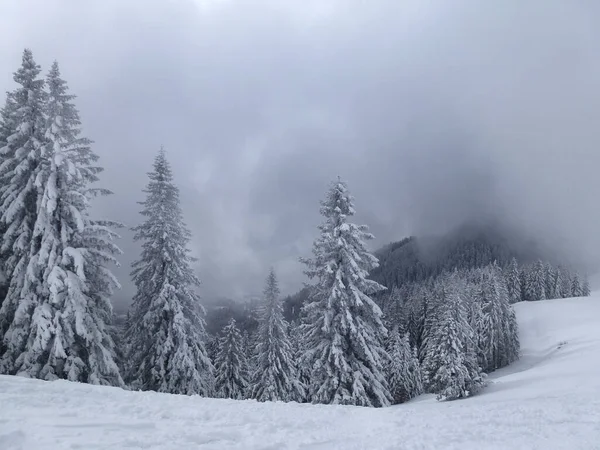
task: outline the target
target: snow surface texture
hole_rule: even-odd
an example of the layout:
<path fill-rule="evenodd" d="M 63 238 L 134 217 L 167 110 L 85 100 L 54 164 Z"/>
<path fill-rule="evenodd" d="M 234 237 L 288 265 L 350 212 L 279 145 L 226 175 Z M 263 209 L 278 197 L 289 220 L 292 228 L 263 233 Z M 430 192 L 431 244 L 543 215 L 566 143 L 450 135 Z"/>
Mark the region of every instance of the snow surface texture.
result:
<path fill-rule="evenodd" d="M 588 298 L 552 300 L 517 304 L 516 309 L 521 331 L 522 360 L 491 375 L 492 384 L 476 397 L 452 402 L 436 402 L 433 396 L 421 396 L 406 404 L 380 409 L 345 406 L 306 405 L 210 399 L 146 392 L 127 392 L 118 388 L 94 386 L 63 381 L 46 382 L 0 375 L 0 449 L 46 450 L 75 449 L 403 449 L 544 449 L 592 450 L 600 448 L 600 293 Z"/>

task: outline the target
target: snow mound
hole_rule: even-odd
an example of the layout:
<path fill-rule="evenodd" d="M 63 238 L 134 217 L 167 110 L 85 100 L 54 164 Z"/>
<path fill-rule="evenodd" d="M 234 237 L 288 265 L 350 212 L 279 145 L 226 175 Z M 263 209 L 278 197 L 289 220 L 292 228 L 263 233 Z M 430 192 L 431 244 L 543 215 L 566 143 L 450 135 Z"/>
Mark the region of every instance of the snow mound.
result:
<path fill-rule="evenodd" d="M 121 449 L 399 449 L 544 449 L 587 450 L 600 449 L 600 296 L 586 298 L 566 299 L 517 304 L 516 308 L 521 331 L 522 357 L 517 363 L 491 375 L 491 384 L 483 393 L 471 399 L 440 403 L 431 396 L 422 396 L 407 404 L 383 409 L 208 399 L 144 392 L 129 392 L 114 388 L 93 386 L 62 381 L 48 382 L 0 375 L 0 450 Z"/>

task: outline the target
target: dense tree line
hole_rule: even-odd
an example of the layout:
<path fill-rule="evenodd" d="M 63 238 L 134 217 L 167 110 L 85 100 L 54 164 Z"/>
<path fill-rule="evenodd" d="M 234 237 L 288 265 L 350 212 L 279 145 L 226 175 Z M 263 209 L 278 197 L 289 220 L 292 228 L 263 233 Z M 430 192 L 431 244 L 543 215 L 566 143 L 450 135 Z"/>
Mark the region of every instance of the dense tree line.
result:
<path fill-rule="evenodd" d="M 587 280 L 573 271 L 538 260 L 523 265 L 501 245 L 479 242 L 448 246 L 435 261 L 424 261 L 416 252 L 414 237 L 380 251 L 386 270 L 381 269 L 378 256 L 370 253 L 366 245 L 373 237 L 366 226 L 352 223 L 356 208 L 345 181 L 333 181 L 319 208 L 323 219 L 309 259 L 302 259 L 311 284 L 294 296 L 282 300 L 275 271 L 268 273 L 262 298 L 241 307 L 229 304 L 208 327 L 198 292 L 199 283 L 188 246 L 192 236 L 183 219 L 178 190 L 166 153 L 162 148 L 155 157 L 141 204 L 142 223 L 132 229 L 143 250 L 130 273 L 137 290 L 126 319 L 120 330 L 113 322 L 110 298 L 118 282 L 109 269 L 121 252 L 115 243 L 119 223 L 91 218 L 91 199 L 111 192 L 93 187 L 102 171 L 89 139 L 81 136 L 79 114 L 56 62 L 44 80 L 29 50 L 24 51 L 21 67 L 13 75 L 18 88 L 8 93 L 0 118 L 0 373 L 50 380 L 60 379 L 170 393 L 265 401 L 289 401 L 381 407 L 404 402 L 423 392 L 435 393 L 440 401 L 472 396 L 485 386 L 485 374 L 509 364 L 519 357 L 518 329 L 512 302 L 590 295 Z M 398 251 L 403 252 L 402 264 L 394 265 Z"/>
<path fill-rule="evenodd" d="M 411 237 L 385 246 L 374 254 L 380 259 L 380 266 L 372 271 L 371 278 L 389 287 L 400 286 L 411 283 L 423 282 L 431 278 L 435 278 L 449 271 L 457 269 L 472 269 L 485 266 L 495 262 L 501 267 L 507 266 L 513 258 L 522 263 L 531 263 L 539 258 L 546 259 L 544 255 L 534 243 L 522 239 L 517 231 L 502 228 L 495 224 L 486 222 L 463 225 L 444 235 L 435 237 L 431 236 Z"/>

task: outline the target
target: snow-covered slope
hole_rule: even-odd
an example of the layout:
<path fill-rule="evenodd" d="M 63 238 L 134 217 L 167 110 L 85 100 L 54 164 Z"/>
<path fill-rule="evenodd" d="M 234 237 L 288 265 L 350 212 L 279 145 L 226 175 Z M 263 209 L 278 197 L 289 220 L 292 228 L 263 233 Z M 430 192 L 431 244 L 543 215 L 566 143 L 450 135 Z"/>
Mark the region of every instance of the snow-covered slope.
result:
<path fill-rule="evenodd" d="M 600 296 L 520 304 L 516 307 L 521 329 L 523 355 L 519 362 L 493 375 L 493 384 L 480 395 L 471 399 L 444 403 L 437 402 L 430 396 L 423 396 L 407 404 L 384 409 L 229 401 L 150 393 L 127 392 L 122 390 L 64 382 L 44 382 L 0 375 L 0 449 L 185 449 L 502 449 L 587 450 L 600 449 Z"/>

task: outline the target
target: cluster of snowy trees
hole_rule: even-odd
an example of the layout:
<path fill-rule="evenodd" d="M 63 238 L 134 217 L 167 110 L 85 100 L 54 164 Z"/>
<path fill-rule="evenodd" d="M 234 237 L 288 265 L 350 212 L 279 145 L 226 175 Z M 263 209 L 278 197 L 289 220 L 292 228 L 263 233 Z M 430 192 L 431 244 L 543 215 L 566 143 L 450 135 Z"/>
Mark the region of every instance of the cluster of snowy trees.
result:
<path fill-rule="evenodd" d="M 506 271 L 511 266 L 517 265 L 519 276 L 513 279 L 520 280 L 522 296 L 514 301 L 558 298 L 585 295 L 585 277 L 572 267 L 564 264 L 565 260 L 556 260 L 548 261 L 549 255 L 541 252 L 539 246 L 522 237 L 517 230 L 504 229 L 495 223 L 466 224 L 443 235 L 434 237 L 430 236 L 411 237 L 387 245 L 375 252 L 380 262 L 380 266 L 371 272 L 371 278 L 391 289 L 421 283 L 427 283 L 431 280 L 455 270 L 468 270 L 483 267 L 495 263 Z M 537 280 L 546 279 L 555 286 L 558 277 L 559 291 L 554 287 L 545 289 L 544 297 L 537 295 L 528 296 L 526 286 L 534 282 L 531 276 L 538 276 Z"/>
<path fill-rule="evenodd" d="M 514 257 L 505 271 L 505 276 L 509 290 L 509 295 L 512 303 L 523 301 L 535 301 L 540 300 L 586 296 L 590 296 L 590 288 L 588 278 L 575 271 L 563 266 L 554 266 L 548 262 L 538 260 L 534 263 L 520 267 Z"/>
<path fill-rule="evenodd" d="M 268 400 L 301 400 L 317 403 L 381 407 L 406 401 L 423 392 L 435 393 L 440 400 L 461 398 L 476 394 L 485 384 L 485 374 L 514 362 L 519 356 L 518 329 L 504 274 L 495 263 L 481 269 L 457 271 L 425 284 L 415 285 L 415 291 L 405 297 L 397 287 L 384 296 L 383 310 L 372 297 L 386 288 L 368 278 L 378 260 L 366 250 L 365 242 L 373 237 L 365 226 L 358 226 L 348 221 L 354 213 L 353 201 L 344 182 L 338 179 L 332 186 L 321 206 L 324 219 L 313 247 L 313 257 L 304 261 L 307 267 L 306 274 L 315 281 L 309 290 L 309 299 L 302 309 L 299 320 L 288 326 L 284 320 L 280 304 L 275 308 L 268 306 L 266 311 L 276 311 L 260 317 L 256 345 L 246 349 L 245 357 L 230 356 L 244 354 L 241 339 L 232 339 L 232 323 L 226 327 L 220 341 L 216 367 L 226 367 L 218 372 L 232 374 L 232 380 L 237 379 L 251 367 L 249 376 L 241 381 L 223 383 L 227 388 L 220 394 L 239 398 L 240 389 L 233 391 L 229 386 L 251 384 L 246 398 L 266 399 L 255 395 L 263 389 L 262 380 L 267 377 L 273 393 Z M 273 305 L 274 274 L 270 274 L 265 293 L 265 305 Z M 231 342 L 239 342 L 234 351 L 222 352 L 231 348 Z M 244 366 L 237 366 L 231 361 L 243 362 Z M 270 374 L 274 367 L 278 369 L 277 375 Z"/>
<path fill-rule="evenodd" d="M 388 320 L 406 329 L 409 342 L 417 350 L 418 358 L 422 365 L 425 390 L 437 394 L 439 398 L 458 398 L 468 396 L 478 391 L 484 384 L 484 375 L 509 364 L 519 358 L 519 344 L 518 329 L 515 314 L 510 302 L 505 278 L 500 268 L 495 263 L 480 269 L 456 271 L 439 278 L 427 285 L 420 284 L 403 298 L 400 289 L 394 288 L 383 306 Z"/>
<path fill-rule="evenodd" d="M 390 334 L 384 324 L 382 311 L 372 298 L 373 294 L 386 289 L 368 278 L 369 273 L 377 264 L 377 259 L 366 250 L 366 241 L 373 238 L 366 227 L 351 223 L 349 219 L 354 213 L 353 201 L 344 182 L 338 179 L 331 187 L 321 205 L 324 222 L 319 226 L 320 233 L 313 246 L 313 257 L 302 261 L 307 265 L 306 274 L 315 281 L 309 303 L 303 309 L 301 320 L 289 325 L 284 318 L 283 307 L 275 274 L 272 270 L 267 280 L 263 301 L 259 308 L 257 331 L 245 343 L 233 319 L 223 330 L 218 341 L 214 363 L 218 374 L 217 393 L 220 397 L 239 398 L 252 398 L 261 401 L 292 401 L 381 407 L 405 401 L 422 392 L 421 370 L 416 351 L 409 343 L 408 334 L 397 328 Z"/>
<path fill-rule="evenodd" d="M 517 360 L 519 352 L 518 330 L 511 302 L 589 294 L 588 282 L 571 272 L 541 262 L 520 268 L 515 260 L 503 269 L 495 263 L 476 269 L 462 269 L 389 289 L 370 278 L 379 261 L 365 246 L 373 237 L 366 226 L 353 224 L 354 200 L 342 179 L 334 180 L 321 204 L 322 222 L 309 259 L 303 259 L 311 285 L 304 290 L 306 298 L 290 323 L 284 318 L 284 307 L 274 269 L 268 274 L 262 300 L 248 311 L 244 331 L 234 319 L 227 322 L 216 339 L 210 339 L 198 293 L 200 282 L 193 269 L 194 260 L 188 247 L 192 235 L 183 220 L 178 191 L 164 149 L 156 155 L 141 207 L 143 222 L 132 230 L 143 248 L 131 274 L 137 290 L 122 331 L 114 332 L 110 296 L 119 283 L 109 269 L 121 252 L 115 243 L 119 223 L 91 218 L 91 199 L 111 192 L 93 186 L 102 170 L 91 147 L 93 142 L 81 135 L 80 117 L 56 62 L 44 80 L 29 50 L 24 51 L 21 67 L 13 75 L 18 88 L 8 93 L 0 118 L 0 373 L 50 380 L 61 379 L 170 393 L 265 401 L 291 401 L 381 407 L 406 401 L 423 392 L 436 393 L 439 400 L 466 397 L 478 392 L 485 384 L 485 374 Z"/>

